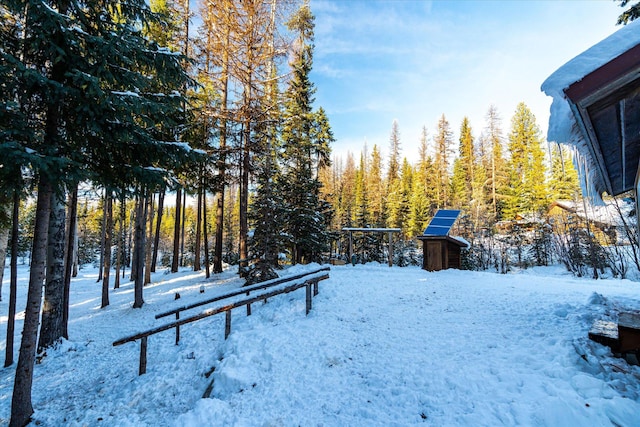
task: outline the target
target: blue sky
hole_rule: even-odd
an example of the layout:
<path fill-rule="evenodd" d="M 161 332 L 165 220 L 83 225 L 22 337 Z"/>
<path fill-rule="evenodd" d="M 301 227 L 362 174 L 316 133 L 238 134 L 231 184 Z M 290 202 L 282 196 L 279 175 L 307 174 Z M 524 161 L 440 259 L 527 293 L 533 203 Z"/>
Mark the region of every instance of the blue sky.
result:
<path fill-rule="evenodd" d="M 366 0 L 311 0 L 311 8 L 316 17 L 314 65 L 312 77 L 317 89 L 315 106 L 326 109 L 336 140 L 332 151 L 343 159 L 350 150 L 358 158 L 366 140 L 370 151 L 375 143 L 386 156 L 389 146 L 389 137 L 393 120 L 398 120 L 401 137 L 402 155 L 414 163 L 417 157 L 421 128 L 426 125 L 430 137 L 434 134 L 438 120 L 444 113 L 453 131 L 457 150 L 458 133 L 463 117 L 468 116 L 475 138 L 479 136 L 485 126 L 485 116 L 490 105 L 495 105 L 502 119 L 502 127 L 506 136 L 517 104 L 524 101 L 535 115 L 544 137 L 547 129 L 551 99 L 540 91 L 541 83 L 561 65 L 617 30 L 616 19 L 623 9 L 611 0 L 482 1 Z"/>

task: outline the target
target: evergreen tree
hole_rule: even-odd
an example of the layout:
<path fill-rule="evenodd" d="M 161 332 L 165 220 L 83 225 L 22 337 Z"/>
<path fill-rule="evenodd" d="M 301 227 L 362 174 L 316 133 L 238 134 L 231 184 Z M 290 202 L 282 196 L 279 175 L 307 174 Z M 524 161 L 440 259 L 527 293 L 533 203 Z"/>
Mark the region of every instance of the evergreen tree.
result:
<path fill-rule="evenodd" d="M 394 181 L 400 176 L 400 156 L 401 148 L 400 135 L 398 121 L 394 120 L 392 124 L 392 128 L 390 136 L 390 146 L 389 163 L 387 173 L 387 191 L 390 191 Z"/>
<path fill-rule="evenodd" d="M 449 169 L 453 134 L 444 113 L 439 120 L 437 126 L 437 133 L 435 139 L 434 178 L 435 194 L 436 198 L 435 200 L 437 208 L 444 208 L 450 205 L 450 190 Z"/>
<path fill-rule="evenodd" d="M 250 241 L 250 248 L 253 256 L 261 260 L 262 264 L 258 263 L 260 271 L 255 279 L 266 280 L 276 274 L 270 273 L 269 268 L 278 268 L 278 256 L 285 243 L 282 236 L 284 231 L 283 220 L 285 216 L 276 184 L 280 179 L 280 169 L 278 163 L 278 156 L 280 149 L 279 135 L 281 110 L 278 101 L 279 93 L 277 83 L 277 71 L 274 55 L 272 51 L 271 76 L 270 81 L 266 86 L 266 92 L 262 102 L 264 114 L 268 119 L 260 122 L 257 127 L 256 169 L 257 184 L 255 194 L 252 199 L 249 219 L 253 225 L 254 231 Z M 321 127 L 327 124 L 322 123 L 316 133 L 330 132 Z M 274 38 L 275 24 L 268 27 L 272 33 L 269 37 Z M 274 24 L 275 1 L 272 5 L 272 24 Z M 319 168 L 325 167 L 328 163 L 323 157 L 324 163 Z M 320 120 L 327 120 L 323 111 Z"/>
<path fill-rule="evenodd" d="M 365 227 L 369 226 L 369 210 L 368 191 L 366 182 L 367 171 L 364 152 L 362 153 L 360 159 L 360 165 L 356 172 L 355 199 L 355 210 L 353 213 L 352 222 L 357 227 Z"/>
<path fill-rule="evenodd" d="M 433 158 L 428 154 L 428 136 L 426 127 L 423 127 L 421 133 L 419 151 L 419 161 L 416 173 L 424 189 L 424 193 L 423 196 L 427 203 L 429 216 L 430 215 L 436 212 L 437 206 L 437 195 L 436 191 L 437 189 L 433 182 L 435 174 Z"/>
<path fill-rule="evenodd" d="M 451 179 L 451 187 L 450 206 L 459 209 L 464 209 L 468 207 L 467 186 L 467 181 L 465 178 L 465 173 L 463 161 L 459 157 L 454 160 L 453 167 L 453 173 Z"/>
<path fill-rule="evenodd" d="M 454 163 L 454 168 L 452 182 L 452 198 L 454 201 L 454 205 L 464 210 L 468 210 L 470 205 L 473 189 L 475 167 L 474 166 L 475 159 L 474 152 L 474 141 L 470 124 L 468 118 L 464 117 L 460 128 L 459 151 L 459 155 Z"/>
<path fill-rule="evenodd" d="M 15 123 L 24 116 L 16 111 L 28 111 L 27 132 L 13 134 L 9 145 L 2 145 L 2 152 L 25 159 L 19 164 L 31 167 L 38 181 L 38 208 L 36 212 L 36 230 L 24 330 L 14 388 L 11 425 L 25 425 L 33 411 L 31 400 L 31 386 L 46 253 L 44 242 L 64 239 L 64 232 L 60 235 L 51 231 L 60 227 L 48 228 L 52 195 L 62 200 L 66 186 L 89 178 L 115 189 L 135 182 L 161 182 L 177 164 L 185 161 L 188 147 L 157 139 L 157 128 L 173 126 L 172 115 L 182 104 L 183 98 L 176 90 L 188 81 L 179 56 L 145 38 L 144 30 L 158 18 L 143 0 L 120 1 L 117 8 L 108 2 L 59 1 L 41 2 L 6 2 L 5 13 L 24 23 L 16 50 L 2 50 L 2 75 L 8 77 L 7 87 L 13 92 L 9 99 L 19 102 L 7 117 Z M 59 289 L 61 281 L 54 280 Z M 36 137 L 24 138 L 28 133 Z"/>
<path fill-rule="evenodd" d="M 403 184 L 401 178 L 400 154 L 401 150 L 400 134 L 397 120 L 394 119 L 390 136 L 390 151 L 386 182 L 386 190 L 387 196 L 385 201 L 386 221 L 386 226 L 392 228 L 400 228 L 404 219 L 402 212 L 404 205 Z"/>
<path fill-rule="evenodd" d="M 473 167 L 474 168 L 471 199 L 469 205 L 469 214 L 472 227 L 474 231 L 479 229 L 480 225 L 489 225 L 489 201 L 490 199 L 488 189 L 489 178 L 491 171 L 486 168 L 486 137 L 482 134 L 478 141 L 478 149 Z M 495 215 L 490 217 L 495 221 Z"/>
<path fill-rule="evenodd" d="M 339 192 L 339 210 L 342 221 L 340 224 L 340 228 L 345 227 L 351 227 L 355 225 L 352 223 L 353 213 L 355 210 L 355 197 L 356 175 L 357 173 L 353 154 L 349 152 L 347 158 L 340 185 Z"/>
<path fill-rule="evenodd" d="M 382 172 L 382 157 L 377 145 L 374 145 L 372 150 L 369 164 L 370 166 L 366 178 L 368 192 L 370 219 L 371 225 L 375 227 L 383 227 L 385 222 L 384 201 L 386 197 L 386 188 L 383 183 Z"/>
<path fill-rule="evenodd" d="M 540 213 L 548 205 L 545 175 L 544 154 L 541 145 L 540 131 L 535 121 L 535 117 L 524 103 L 519 103 L 512 119 L 512 127 L 509 136 L 509 150 L 511 157 L 509 164 L 509 181 L 507 189 L 508 196 L 505 206 L 505 214 L 507 218 L 514 218 L 519 213 Z"/>
<path fill-rule="evenodd" d="M 488 194 L 487 198 L 493 214 L 493 221 L 499 220 L 502 216 L 502 211 L 505 195 L 500 193 L 505 189 L 507 179 L 506 162 L 503 154 L 504 148 L 504 138 L 501 126 L 501 119 L 497 111 L 496 107 L 492 105 L 489 108 L 486 117 L 487 122 L 485 130 L 485 137 L 483 141 L 486 143 L 486 147 L 483 151 L 482 160 L 483 168 L 487 173 L 486 190 Z"/>
<path fill-rule="evenodd" d="M 407 236 L 411 238 L 422 234 L 428 223 L 430 218 L 430 202 L 427 197 L 427 192 L 424 179 L 419 169 L 414 172 L 413 177 L 412 189 L 409 201 L 409 210 L 407 224 Z"/>
<path fill-rule="evenodd" d="M 631 22 L 640 17 L 640 2 L 637 2 L 631 5 L 630 5 L 628 9 L 621 14 L 619 16 L 616 23 L 618 25 L 623 24 L 625 25 Z M 619 3 L 619 6 L 624 8 L 628 5 L 630 0 L 615 0 Z"/>
<path fill-rule="evenodd" d="M 402 193 L 402 204 L 400 212 L 401 218 L 402 218 L 401 227 L 404 233 L 407 233 L 409 209 L 410 208 L 409 204 L 413 189 L 414 169 L 405 157 L 403 160 L 401 171 Z"/>
<path fill-rule="evenodd" d="M 570 151 L 558 144 L 551 147 L 551 174 L 549 182 L 549 189 L 550 197 L 554 200 L 576 200 L 580 195 L 580 190 L 578 174 L 572 162 Z"/>
<path fill-rule="evenodd" d="M 322 126 L 318 124 L 318 115 L 312 111 L 313 95 L 315 90 L 309 76 L 312 64 L 314 17 L 308 6 L 305 2 L 288 23 L 289 28 L 297 34 L 297 43 L 292 66 L 292 77 L 285 94 L 285 107 L 282 137 L 283 141 L 283 158 L 284 162 L 281 186 L 283 190 L 283 198 L 286 202 L 285 222 L 290 240 L 292 261 L 295 263 L 306 262 L 317 259 L 320 253 L 328 248 L 328 235 L 326 231 L 326 219 L 323 213 L 325 204 L 320 200 L 320 182 L 317 176 L 317 159 L 328 157 L 326 142 L 325 138 L 320 138 L 315 130 Z"/>

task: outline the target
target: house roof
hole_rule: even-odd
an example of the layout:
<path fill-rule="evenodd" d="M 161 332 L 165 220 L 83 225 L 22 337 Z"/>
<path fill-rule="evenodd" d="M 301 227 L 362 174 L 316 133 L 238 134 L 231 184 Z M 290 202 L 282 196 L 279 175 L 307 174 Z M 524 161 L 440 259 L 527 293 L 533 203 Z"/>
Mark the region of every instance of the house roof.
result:
<path fill-rule="evenodd" d="M 618 195 L 633 188 L 640 155 L 640 20 L 631 23 L 568 62 L 551 75 L 542 85 L 542 91 L 553 98 L 550 115 L 547 139 L 554 142 L 571 144 L 576 147 L 585 163 L 578 168 L 587 179 L 587 192 L 592 195 L 606 192 L 612 195 Z"/>
<path fill-rule="evenodd" d="M 558 207 L 581 218 L 588 219 L 591 221 L 596 222 L 602 226 L 624 226 L 621 216 L 628 218 L 634 218 L 630 213 L 634 207 L 634 203 L 628 203 L 626 199 L 621 201 L 611 200 L 602 205 L 595 205 L 583 203 L 579 203 L 569 200 L 556 200 L 549 206 L 548 211 L 549 213 L 554 207 Z"/>

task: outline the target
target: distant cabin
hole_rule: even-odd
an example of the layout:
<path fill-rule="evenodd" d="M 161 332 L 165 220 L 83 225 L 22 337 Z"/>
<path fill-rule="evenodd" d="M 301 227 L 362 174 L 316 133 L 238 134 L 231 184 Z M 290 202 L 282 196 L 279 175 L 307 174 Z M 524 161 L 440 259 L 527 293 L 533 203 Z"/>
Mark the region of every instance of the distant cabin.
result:
<path fill-rule="evenodd" d="M 586 229 L 589 225 L 589 230 L 594 236 L 597 242 L 603 245 L 609 245 L 614 244 L 618 241 L 617 224 L 615 220 L 614 213 L 608 216 L 598 215 L 596 211 L 591 215 L 585 215 L 584 210 L 577 207 L 574 201 L 559 200 L 552 203 L 549 207 L 547 213 L 549 223 L 553 226 L 557 226 L 571 223 L 573 227 L 583 228 Z"/>

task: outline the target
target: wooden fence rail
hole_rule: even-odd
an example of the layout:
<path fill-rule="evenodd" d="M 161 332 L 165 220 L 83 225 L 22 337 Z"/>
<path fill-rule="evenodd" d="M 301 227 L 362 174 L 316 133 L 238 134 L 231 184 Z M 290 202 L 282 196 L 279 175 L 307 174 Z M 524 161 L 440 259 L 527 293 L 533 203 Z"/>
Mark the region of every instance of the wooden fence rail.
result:
<path fill-rule="evenodd" d="M 253 303 L 260 301 L 264 301 L 277 295 L 289 293 L 303 287 L 306 287 L 306 314 L 308 314 L 312 306 L 312 295 L 317 295 L 318 291 L 318 282 L 329 278 L 328 273 L 307 278 L 304 282 L 295 283 L 282 288 L 266 292 L 219 307 L 208 309 L 196 315 L 177 320 L 171 323 L 156 327 L 118 340 L 113 342 L 113 346 L 118 346 L 130 342 L 141 340 L 140 351 L 139 376 L 146 372 L 147 358 L 147 351 L 148 337 L 155 334 L 171 329 L 176 328 L 177 338 L 180 326 L 210 317 L 223 312 L 225 313 L 225 340 L 229 336 L 231 329 L 231 310 L 243 306 L 248 306 Z M 314 273 L 318 273 L 319 270 L 314 272 L 282 279 L 279 283 L 268 285 L 269 287 L 296 280 L 300 278 Z M 240 295 L 247 292 L 248 287 L 236 292 L 226 294 L 225 298 Z M 179 312 L 188 309 L 183 307 L 166 313 L 162 313 L 162 315 L 179 314 Z M 218 298 L 206 301 L 206 303 L 216 302 L 224 298 Z M 192 304 L 194 307 L 203 305 L 203 303 Z M 329 269 L 327 267 L 321 270 L 324 271 Z M 158 314 L 157 318 L 162 316 Z M 194 308 L 189 306 L 185 307 Z M 256 288 L 250 290 L 256 290 Z"/>
<path fill-rule="evenodd" d="M 319 273 L 325 271 L 329 271 L 330 267 L 324 267 L 319 269 L 283 278 L 269 280 L 267 281 L 244 287 L 238 290 L 234 291 L 208 299 L 173 309 L 169 311 L 158 314 L 154 317 L 157 319 L 175 314 L 175 319 L 180 320 L 180 312 L 206 305 L 243 294 L 249 296 L 252 291 L 262 290 L 288 282 Z M 178 346 L 180 338 L 180 326 L 176 326 L 175 343 Z M 247 315 L 251 315 L 251 305 L 250 303 L 246 305 Z M 314 290 L 314 295 L 317 295 L 317 281 Z"/>

